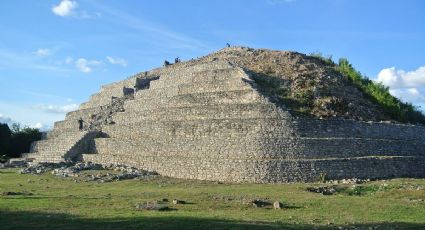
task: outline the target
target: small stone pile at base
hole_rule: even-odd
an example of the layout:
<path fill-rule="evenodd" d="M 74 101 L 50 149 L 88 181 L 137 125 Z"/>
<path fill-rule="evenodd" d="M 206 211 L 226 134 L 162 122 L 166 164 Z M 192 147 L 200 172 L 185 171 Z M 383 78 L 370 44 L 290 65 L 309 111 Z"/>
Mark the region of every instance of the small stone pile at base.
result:
<path fill-rule="evenodd" d="M 146 180 L 154 178 L 159 175 L 155 172 L 150 172 L 143 170 L 136 169 L 131 167 L 120 165 L 113 165 L 103 166 L 99 164 L 94 164 L 90 162 L 85 163 L 79 163 L 75 164 L 63 163 L 41 163 L 32 165 L 22 169 L 20 171 L 21 174 L 32 174 L 37 175 L 45 173 L 51 171 L 51 174 L 63 178 L 75 178 L 74 182 L 85 181 L 97 181 L 101 183 L 108 182 L 124 180 L 129 179 L 144 179 Z M 90 170 L 96 170 L 96 172 L 83 173 L 84 171 L 88 171 Z M 100 170 L 108 170 L 104 172 Z"/>

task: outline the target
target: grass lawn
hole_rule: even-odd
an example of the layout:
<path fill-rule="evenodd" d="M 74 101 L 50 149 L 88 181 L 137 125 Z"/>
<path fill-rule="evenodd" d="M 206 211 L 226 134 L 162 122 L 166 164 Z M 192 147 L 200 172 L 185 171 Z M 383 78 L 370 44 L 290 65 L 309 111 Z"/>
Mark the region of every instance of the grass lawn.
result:
<path fill-rule="evenodd" d="M 208 229 L 298 229 L 309 228 L 328 229 L 349 228 L 384 229 L 425 229 L 425 179 L 399 179 L 369 182 L 365 184 L 357 185 L 354 189 L 351 185 L 341 186 L 339 194 L 326 196 L 321 194 L 305 191 L 311 184 L 221 184 L 213 182 L 186 180 L 158 177 L 148 181 L 140 180 L 127 180 L 107 183 L 87 182 L 76 183 L 73 179 L 56 177 L 48 173 L 41 175 L 18 174 L 18 169 L 0 169 L 0 229 Z M 160 211 L 138 210 L 134 206 L 139 203 L 156 201 L 168 198 L 171 211 Z M 278 200 L 284 204 L 284 208 L 276 210 L 271 207 L 255 208 L 247 202 L 254 199 L 258 199 L 274 201 Z M 184 200 L 186 204 L 171 204 L 173 199 Z M 17 191 L 18 195 L 10 194 Z"/>

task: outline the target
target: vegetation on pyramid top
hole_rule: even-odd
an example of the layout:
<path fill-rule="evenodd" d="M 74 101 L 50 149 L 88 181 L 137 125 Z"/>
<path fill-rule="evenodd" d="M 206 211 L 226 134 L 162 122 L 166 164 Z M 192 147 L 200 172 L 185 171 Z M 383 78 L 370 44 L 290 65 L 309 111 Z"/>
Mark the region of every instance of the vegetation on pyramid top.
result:
<path fill-rule="evenodd" d="M 316 54 L 307 55 L 295 52 L 263 49 L 256 49 L 244 47 L 232 47 L 223 49 L 194 61 L 195 62 L 203 62 L 215 60 L 225 60 L 246 70 L 256 82 L 259 90 L 277 104 L 287 109 L 294 115 L 321 118 L 338 118 L 353 119 L 363 121 L 386 121 L 421 124 L 425 124 L 425 115 L 410 103 L 406 103 L 391 95 L 388 88 L 381 84 L 370 80 L 358 71 L 354 69 L 347 59 L 340 59 L 337 65 L 331 58 Z"/>

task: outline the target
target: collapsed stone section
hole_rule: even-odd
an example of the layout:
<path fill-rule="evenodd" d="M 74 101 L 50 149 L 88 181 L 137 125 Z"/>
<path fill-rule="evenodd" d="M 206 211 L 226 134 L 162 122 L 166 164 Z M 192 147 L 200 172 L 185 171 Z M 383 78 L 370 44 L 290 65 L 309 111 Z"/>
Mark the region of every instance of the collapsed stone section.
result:
<path fill-rule="evenodd" d="M 324 177 L 335 179 L 356 177 L 361 178 L 425 177 L 425 128 L 421 126 L 393 124 L 336 119 L 326 120 L 299 118 L 293 116 L 283 108 L 275 105 L 257 89 L 256 84 L 245 70 L 225 61 L 214 60 L 205 62 L 192 62 L 182 63 L 142 73 L 123 81 L 105 86 L 86 103 L 82 104 L 79 110 L 67 114 L 65 121 L 55 123 L 55 128 L 49 136 L 53 139 L 69 135 L 78 130 L 77 118 L 89 119 L 94 114 L 99 117 L 107 112 L 109 120 L 99 120 L 92 130 L 102 132 L 102 136 L 97 136 L 89 146 L 90 150 L 78 152 L 84 161 L 103 164 L 122 164 L 160 173 L 166 176 L 195 179 L 240 182 L 273 183 L 299 181 L 313 181 Z M 113 105 L 118 97 L 119 106 Z M 47 155 L 42 160 L 49 162 Z"/>

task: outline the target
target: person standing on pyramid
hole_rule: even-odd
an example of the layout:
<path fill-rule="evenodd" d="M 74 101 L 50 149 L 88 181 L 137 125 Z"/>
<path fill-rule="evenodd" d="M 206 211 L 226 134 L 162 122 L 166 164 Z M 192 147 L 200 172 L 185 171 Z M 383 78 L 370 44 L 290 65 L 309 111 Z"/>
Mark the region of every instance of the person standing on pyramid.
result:
<path fill-rule="evenodd" d="M 78 121 L 79 125 L 79 130 L 82 131 L 83 129 L 83 124 L 84 120 L 80 117 Z"/>

